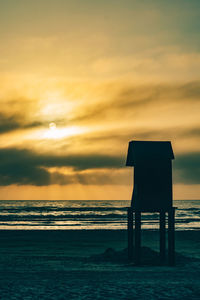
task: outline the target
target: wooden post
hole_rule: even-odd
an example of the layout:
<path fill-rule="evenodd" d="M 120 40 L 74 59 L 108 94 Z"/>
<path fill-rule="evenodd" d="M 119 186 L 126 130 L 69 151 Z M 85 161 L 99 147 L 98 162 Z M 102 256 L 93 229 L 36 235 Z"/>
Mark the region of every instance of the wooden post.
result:
<path fill-rule="evenodd" d="M 175 208 L 173 208 L 168 211 L 168 261 L 170 266 L 176 265 L 175 264 Z"/>
<path fill-rule="evenodd" d="M 165 211 L 160 211 L 160 261 L 162 264 L 165 260 L 166 252 L 166 235 L 165 237 L 166 232 L 165 227 L 166 222 L 165 219 Z"/>
<path fill-rule="evenodd" d="M 127 211 L 128 227 L 128 257 L 129 261 L 132 261 L 133 259 L 133 212 L 131 207 L 129 207 Z"/>
<path fill-rule="evenodd" d="M 140 264 L 141 254 L 141 212 L 139 211 L 135 211 L 135 262 L 136 264 Z"/>

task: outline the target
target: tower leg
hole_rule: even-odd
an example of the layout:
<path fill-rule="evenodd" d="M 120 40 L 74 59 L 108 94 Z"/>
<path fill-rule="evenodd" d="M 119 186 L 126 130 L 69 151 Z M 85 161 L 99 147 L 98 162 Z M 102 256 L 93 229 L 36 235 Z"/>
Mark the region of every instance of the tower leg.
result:
<path fill-rule="evenodd" d="M 128 260 L 131 261 L 133 260 L 133 213 L 132 208 L 129 207 L 127 211 L 128 227 Z"/>
<path fill-rule="evenodd" d="M 141 256 L 141 212 L 137 211 L 135 213 L 135 262 L 136 264 L 140 264 Z"/>
<path fill-rule="evenodd" d="M 165 211 L 161 211 L 160 214 L 160 261 L 162 264 L 165 260 L 166 252 L 166 228 L 165 230 L 166 225 L 165 216 Z"/>
<path fill-rule="evenodd" d="M 168 257 L 169 265 L 171 265 L 171 266 L 175 265 L 175 210 L 173 207 L 168 213 Z"/>

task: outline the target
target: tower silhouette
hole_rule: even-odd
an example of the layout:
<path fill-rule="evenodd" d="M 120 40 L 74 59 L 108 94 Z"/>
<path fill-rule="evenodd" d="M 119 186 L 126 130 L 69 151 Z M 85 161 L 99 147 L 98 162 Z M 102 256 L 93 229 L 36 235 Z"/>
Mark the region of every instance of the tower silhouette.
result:
<path fill-rule="evenodd" d="M 158 212 L 160 215 L 160 258 L 161 262 L 165 262 L 166 244 L 166 239 L 165 235 L 166 229 L 166 214 L 168 214 L 168 254 L 169 264 L 172 265 L 175 263 L 175 240 L 174 235 L 175 213 L 175 209 L 173 206 L 172 179 L 172 161 L 174 158 L 171 142 L 167 141 L 131 141 L 129 144 L 126 166 L 134 167 L 134 184 L 132 196 L 131 207 L 128 208 L 128 249 L 129 259 L 132 260 L 133 256 L 133 232 L 135 235 L 135 262 L 139 265 L 141 256 L 141 213 L 146 212 L 153 213 Z M 133 231 L 133 214 L 135 217 L 135 230 Z"/>

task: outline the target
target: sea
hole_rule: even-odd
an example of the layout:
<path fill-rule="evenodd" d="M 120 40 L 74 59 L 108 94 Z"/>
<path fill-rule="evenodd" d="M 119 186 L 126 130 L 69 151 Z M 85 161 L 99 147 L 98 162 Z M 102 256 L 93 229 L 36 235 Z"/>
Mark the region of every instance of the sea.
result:
<path fill-rule="evenodd" d="M 130 201 L 71 201 L 49 201 L 0 201 L 0 230 L 72 230 L 91 230 L 95 229 L 106 230 L 118 230 L 127 228 L 127 209 L 130 205 Z M 200 229 L 200 200 L 179 200 L 174 202 L 174 206 L 177 207 L 176 212 L 176 230 L 196 230 Z M 142 216 L 142 229 L 159 229 L 159 215 L 156 213 L 144 213 Z"/>

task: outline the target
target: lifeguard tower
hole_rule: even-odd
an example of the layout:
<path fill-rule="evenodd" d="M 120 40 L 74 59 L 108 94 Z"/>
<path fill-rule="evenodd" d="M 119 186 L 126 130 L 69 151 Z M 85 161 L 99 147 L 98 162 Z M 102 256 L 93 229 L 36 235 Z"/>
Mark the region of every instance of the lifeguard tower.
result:
<path fill-rule="evenodd" d="M 173 206 L 172 183 L 172 161 L 174 158 L 171 142 L 167 141 L 131 141 L 129 144 L 126 166 L 134 167 L 134 184 L 131 205 L 128 209 L 128 255 L 130 260 L 133 260 L 133 245 L 135 240 L 135 263 L 140 265 L 141 259 L 141 214 L 145 212 L 152 213 L 158 212 L 160 215 L 160 261 L 164 263 L 166 256 L 166 214 L 168 214 L 168 261 L 170 265 L 174 265 L 175 261 L 175 238 L 174 234 L 175 214 L 175 209 Z M 135 230 L 133 231 L 133 225 L 135 222 Z M 133 233 L 135 234 L 135 239 L 133 237 Z"/>

